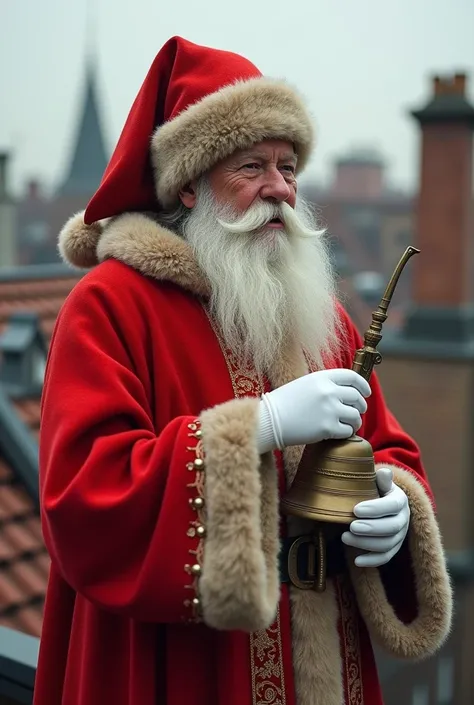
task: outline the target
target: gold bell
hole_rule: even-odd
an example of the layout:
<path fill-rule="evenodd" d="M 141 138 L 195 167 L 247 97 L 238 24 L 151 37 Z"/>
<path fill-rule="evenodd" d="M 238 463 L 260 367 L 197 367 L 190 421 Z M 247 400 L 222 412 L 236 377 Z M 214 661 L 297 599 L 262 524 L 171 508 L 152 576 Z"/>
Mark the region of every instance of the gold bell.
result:
<path fill-rule="evenodd" d="M 349 439 L 328 441 L 306 446 L 297 472 L 291 487 L 282 500 L 281 507 L 283 513 L 325 524 L 349 524 L 354 518 L 353 508 L 360 502 L 378 497 L 373 449 L 368 441 L 354 434 Z M 387 310 L 400 275 L 407 261 L 420 250 L 410 246 L 406 249 L 395 270 L 388 284 L 377 310 L 372 313 L 372 321 L 364 336 L 364 346 L 356 352 L 352 368 L 369 381 L 374 365 L 380 364 L 382 357 L 376 348 L 382 337 L 382 326 L 387 317 Z M 313 588 L 319 591 L 325 590 L 325 542 L 322 528 L 320 524 L 315 527 L 315 532 L 318 536 L 319 554 L 318 579 L 314 581 Z"/>
<path fill-rule="evenodd" d="M 375 479 L 375 468 L 373 451 L 369 442 L 356 435 L 346 440 L 334 441 L 326 441 L 306 447 L 295 478 L 291 488 L 282 501 L 282 508 L 285 513 L 317 521 L 342 524 L 349 524 L 354 517 L 353 510 L 357 503 L 379 497 Z"/>

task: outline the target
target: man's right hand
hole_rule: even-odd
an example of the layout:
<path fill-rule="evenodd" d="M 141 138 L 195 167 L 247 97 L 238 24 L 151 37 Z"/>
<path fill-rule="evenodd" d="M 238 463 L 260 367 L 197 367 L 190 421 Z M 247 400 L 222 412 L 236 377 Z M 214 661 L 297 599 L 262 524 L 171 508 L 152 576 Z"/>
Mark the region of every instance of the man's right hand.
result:
<path fill-rule="evenodd" d="M 262 396 L 258 432 L 258 447 L 260 453 L 293 445 L 300 445 L 316 443 L 328 439 L 341 439 L 348 438 L 362 426 L 361 416 L 367 409 L 366 397 L 370 396 L 371 390 L 367 381 L 357 373 L 349 369 L 329 369 L 312 373 L 299 378 Z"/>

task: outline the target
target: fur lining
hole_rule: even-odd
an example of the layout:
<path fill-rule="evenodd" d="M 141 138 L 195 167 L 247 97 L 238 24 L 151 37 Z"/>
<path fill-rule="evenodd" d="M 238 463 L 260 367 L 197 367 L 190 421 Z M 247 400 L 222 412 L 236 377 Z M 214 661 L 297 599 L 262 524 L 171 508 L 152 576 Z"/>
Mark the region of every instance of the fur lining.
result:
<path fill-rule="evenodd" d="M 293 656 L 296 696 L 296 703 L 303 705 L 342 705 L 344 701 L 338 625 L 339 611 L 333 581 L 328 580 L 325 592 L 319 593 L 309 590 L 299 590 L 293 587 L 290 591 L 292 618 Z"/>
<path fill-rule="evenodd" d="M 97 245 L 97 256 L 100 262 L 112 257 L 127 264 L 147 276 L 160 280 L 170 281 L 197 295 L 204 296 L 209 293 L 209 286 L 193 255 L 191 247 L 179 236 L 159 224 L 152 218 L 140 213 L 126 213 L 111 220 L 109 225 L 105 230 Z"/>
<path fill-rule="evenodd" d="M 395 483 L 404 490 L 408 497 L 411 511 L 411 520 L 408 538 L 419 613 L 411 623 L 406 624 L 399 620 L 387 599 L 379 570 L 372 568 L 359 568 L 354 565 L 352 556 L 348 562 L 360 610 L 373 639 L 394 656 L 415 659 L 431 656 L 441 647 L 448 635 L 451 627 L 453 597 L 439 529 L 432 505 L 424 489 L 414 475 L 399 467 L 392 467 Z"/>
<path fill-rule="evenodd" d="M 58 242 L 58 249 L 61 257 L 66 263 L 79 268 L 89 268 L 95 266 L 98 262 L 96 252 L 97 245 L 103 229 L 100 221 L 89 225 L 84 224 L 84 210 L 72 216 L 64 225 L 59 235 Z"/>
<path fill-rule="evenodd" d="M 65 224 L 60 236 L 60 250 L 64 260 L 69 264 L 80 267 L 91 267 L 109 258 L 114 258 L 134 268 L 144 275 L 158 280 L 171 281 L 196 295 L 205 297 L 209 295 L 209 283 L 198 266 L 190 246 L 176 234 L 160 225 L 150 216 L 140 213 L 127 213 L 109 220 L 104 224 L 96 223 L 89 226 L 84 225 L 82 213 L 78 213 Z"/>
<path fill-rule="evenodd" d="M 167 208 L 175 203 L 180 188 L 238 149 L 247 148 L 266 139 L 284 139 L 294 143 L 298 156 L 298 173 L 303 169 L 309 158 L 313 142 L 313 129 L 310 116 L 302 100 L 295 90 L 284 82 L 265 78 L 258 78 L 245 81 L 239 81 L 207 96 L 155 131 L 151 144 L 151 158 L 154 170 L 157 198 Z"/>
<path fill-rule="evenodd" d="M 237 629 L 251 632 L 268 628 L 275 619 L 280 596 L 278 556 L 279 546 L 278 478 L 272 454 L 267 454 L 262 460 L 258 454 L 256 434 L 259 399 L 243 398 L 229 401 L 200 414 L 206 464 L 206 478 L 204 495 L 206 506 L 206 540 L 199 588 L 203 617 L 206 624 L 216 629 L 227 630 Z"/>

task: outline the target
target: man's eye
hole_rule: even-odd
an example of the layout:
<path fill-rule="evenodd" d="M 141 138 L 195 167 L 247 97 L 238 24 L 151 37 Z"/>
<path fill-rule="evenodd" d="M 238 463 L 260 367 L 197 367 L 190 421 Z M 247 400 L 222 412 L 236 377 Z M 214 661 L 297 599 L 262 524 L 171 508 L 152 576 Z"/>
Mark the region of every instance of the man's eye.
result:
<path fill-rule="evenodd" d="M 248 164 L 244 164 L 242 168 L 249 169 L 258 169 L 260 168 L 260 164 L 256 163 L 246 163 Z"/>
<path fill-rule="evenodd" d="M 281 168 L 284 170 L 289 172 L 293 174 L 295 173 L 295 166 L 293 165 L 285 165 Z"/>

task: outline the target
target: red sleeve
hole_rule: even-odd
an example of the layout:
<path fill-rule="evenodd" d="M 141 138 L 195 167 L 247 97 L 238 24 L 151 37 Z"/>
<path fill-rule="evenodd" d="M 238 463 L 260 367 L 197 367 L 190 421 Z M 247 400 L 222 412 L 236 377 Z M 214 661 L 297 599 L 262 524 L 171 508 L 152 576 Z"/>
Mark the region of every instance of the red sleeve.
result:
<path fill-rule="evenodd" d="M 261 458 L 257 449 L 258 398 L 231 399 L 210 409 L 198 410 L 199 416 L 177 416 L 155 429 L 152 399 L 166 388 L 166 369 L 151 369 L 148 338 L 150 326 L 140 300 L 142 291 L 130 286 L 130 280 L 105 285 L 96 281 L 82 281 L 68 299 L 58 319 L 50 350 L 43 394 L 40 451 L 40 497 L 45 540 L 55 566 L 70 587 L 101 609 L 118 612 L 129 618 L 152 622 L 202 621 L 215 628 L 254 631 L 269 626 L 275 617 L 279 593 L 278 551 L 279 537 L 277 474 L 270 457 Z M 155 379 L 161 371 L 164 380 Z"/>
<path fill-rule="evenodd" d="M 114 297 L 98 285 L 85 285 L 72 294 L 60 314 L 51 345 L 43 394 L 40 446 L 40 493 L 45 540 L 53 561 L 66 581 L 79 593 L 102 608 L 122 612 L 136 619 L 167 622 L 179 621 L 188 613 L 185 607 L 193 577 L 183 567 L 195 561 L 189 551 L 193 547 L 187 531 L 196 514 L 190 504 L 187 465 L 197 457 L 188 448 L 196 445 L 196 439 L 191 436 L 194 417 L 186 416 L 175 418 L 159 432 L 154 428 L 150 408 L 150 393 L 134 369 L 134 362 L 120 323 L 119 311 L 127 308 L 127 291 L 120 291 L 122 308 L 118 309 Z"/>

